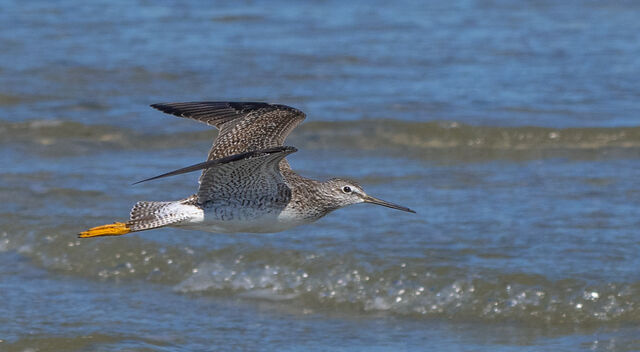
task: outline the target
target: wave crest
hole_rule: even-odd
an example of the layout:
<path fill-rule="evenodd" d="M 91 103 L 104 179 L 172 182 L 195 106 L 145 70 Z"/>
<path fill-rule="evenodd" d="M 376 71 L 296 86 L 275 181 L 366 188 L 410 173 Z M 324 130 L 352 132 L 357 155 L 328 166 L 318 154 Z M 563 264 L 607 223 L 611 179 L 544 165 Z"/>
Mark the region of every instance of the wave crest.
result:
<path fill-rule="evenodd" d="M 640 148 L 640 127 L 590 128 L 572 128 L 558 129 L 543 127 L 519 127 L 475 126 L 453 122 L 414 122 L 382 119 L 334 122 L 312 121 L 304 124 L 293 132 L 289 143 L 305 148 L 328 149 L 346 147 L 355 150 L 373 150 L 408 151 L 415 155 L 431 151 L 439 153 L 446 152 L 450 156 L 462 155 L 466 152 L 497 153 L 519 153 L 553 151 L 575 151 L 598 150 L 609 148 L 628 149 Z M 85 145 L 93 145 L 97 148 L 136 149 L 177 147 L 212 139 L 216 135 L 214 131 L 183 132 L 172 134 L 142 134 L 137 131 L 119 127 L 99 125 L 90 125 L 69 121 L 34 120 L 27 122 L 12 122 L 0 121 L 0 139 L 5 143 L 23 143 L 43 145 L 53 148 L 67 144 L 81 142 Z"/>
<path fill-rule="evenodd" d="M 551 281 L 543 277 L 527 274 L 486 273 L 482 275 L 472 275 L 454 267 L 431 268 L 419 263 L 385 264 L 381 270 L 374 270 L 372 265 L 356 261 L 354 257 L 315 256 L 304 262 L 286 264 L 279 261 L 249 260 L 240 254 L 236 259 L 201 263 L 192 274 L 174 287 L 177 292 L 219 295 L 274 301 L 285 301 L 308 310 L 330 310 L 363 314 L 381 312 L 404 316 L 458 320 L 499 321 L 517 321 L 544 325 L 553 324 L 633 321 L 638 313 L 640 284 L 610 284 L 593 286 L 578 280 Z M 271 253 L 275 258 L 283 254 Z"/>

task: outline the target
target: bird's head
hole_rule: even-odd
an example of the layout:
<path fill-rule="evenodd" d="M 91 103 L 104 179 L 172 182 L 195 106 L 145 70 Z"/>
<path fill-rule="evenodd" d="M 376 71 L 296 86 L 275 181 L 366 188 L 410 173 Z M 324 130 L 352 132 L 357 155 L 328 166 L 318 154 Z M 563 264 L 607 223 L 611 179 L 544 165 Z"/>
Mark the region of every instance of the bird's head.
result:
<path fill-rule="evenodd" d="M 368 203 L 385 206 L 391 208 L 414 213 L 416 212 L 408 208 L 370 196 L 368 195 L 358 183 L 352 180 L 340 178 L 332 178 L 327 181 L 326 185 L 330 196 L 334 202 L 338 203 L 338 207 L 342 207 L 354 204 L 363 203 Z"/>

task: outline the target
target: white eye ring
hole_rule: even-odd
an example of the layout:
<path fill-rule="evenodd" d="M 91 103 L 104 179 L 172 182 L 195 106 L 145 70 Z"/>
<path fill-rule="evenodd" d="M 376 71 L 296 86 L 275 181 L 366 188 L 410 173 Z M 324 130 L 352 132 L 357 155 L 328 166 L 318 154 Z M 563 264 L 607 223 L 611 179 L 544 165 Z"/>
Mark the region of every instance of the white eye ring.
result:
<path fill-rule="evenodd" d="M 344 186 L 342 189 L 343 192 L 346 193 L 351 193 L 352 189 L 351 191 L 351 187 L 347 186 Z"/>

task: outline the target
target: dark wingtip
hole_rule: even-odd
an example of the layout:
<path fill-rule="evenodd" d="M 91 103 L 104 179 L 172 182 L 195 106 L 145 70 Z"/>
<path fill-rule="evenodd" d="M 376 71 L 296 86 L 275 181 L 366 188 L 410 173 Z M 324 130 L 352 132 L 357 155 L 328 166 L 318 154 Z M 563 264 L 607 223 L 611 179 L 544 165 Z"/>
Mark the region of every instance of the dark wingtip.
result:
<path fill-rule="evenodd" d="M 290 146 L 284 146 L 282 151 L 292 153 L 297 152 L 298 150 L 297 148 Z"/>
<path fill-rule="evenodd" d="M 151 104 L 150 107 L 151 107 L 162 112 L 170 114 L 174 114 L 174 113 L 176 109 L 171 106 L 171 103 L 154 103 L 156 104 Z"/>
<path fill-rule="evenodd" d="M 242 153 L 229 156 L 218 159 L 210 160 L 182 168 L 166 173 L 138 181 L 131 184 L 133 185 L 157 179 L 186 173 L 205 169 L 218 164 L 222 164 L 240 160 L 246 158 L 259 156 L 262 154 L 269 154 L 286 152 L 288 154 L 296 152 L 297 148 L 290 146 L 278 146 L 269 148 Z"/>

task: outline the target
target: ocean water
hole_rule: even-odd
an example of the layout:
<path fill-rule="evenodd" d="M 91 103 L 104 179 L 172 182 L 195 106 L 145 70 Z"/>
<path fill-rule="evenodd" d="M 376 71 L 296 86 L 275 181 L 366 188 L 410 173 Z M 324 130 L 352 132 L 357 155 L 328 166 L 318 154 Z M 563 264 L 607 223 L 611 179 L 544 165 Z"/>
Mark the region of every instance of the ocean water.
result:
<path fill-rule="evenodd" d="M 417 351 L 631 351 L 640 349 L 640 86 L 639 3 L 632 1 L 510 1 L 290 2 L 101 1 L 4 1 L 0 13 L 0 321 L 0 351 L 327 351 Z M 275 234 L 222 235 L 172 229 L 153 230 L 115 238 L 78 239 L 75 234 L 89 227 L 125 219 L 136 200 L 174 200 L 195 193 L 197 173 L 131 186 L 132 182 L 203 160 L 216 132 L 195 122 L 167 116 L 147 107 L 151 103 L 198 100 L 248 100 L 284 103 L 306 111 L 307 119 L 286 141 L 300 150 L 288 158 L 294 169 L 311 178 L 342 176 L 357 179 L 370 194 L 416 209 L 417 215 L 366 204 L 338 210 L 316 223 Z"/>

